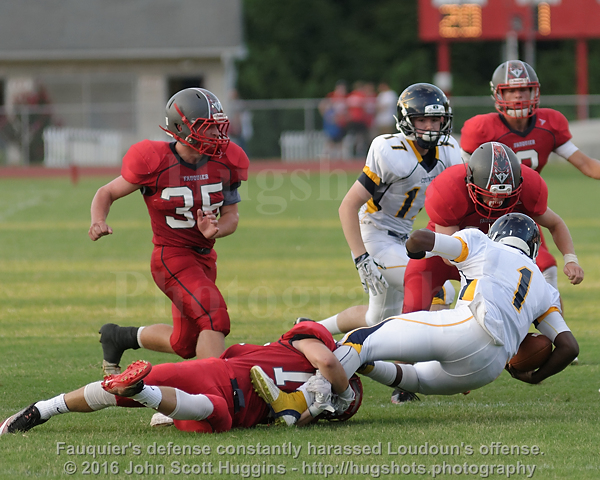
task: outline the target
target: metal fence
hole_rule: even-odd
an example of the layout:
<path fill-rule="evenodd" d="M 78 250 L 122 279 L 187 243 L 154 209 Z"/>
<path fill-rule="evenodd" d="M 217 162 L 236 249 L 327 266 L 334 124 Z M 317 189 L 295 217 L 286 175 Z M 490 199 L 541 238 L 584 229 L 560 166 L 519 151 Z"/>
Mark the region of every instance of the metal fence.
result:
<path fill-rule="evenodd" d="M 74 105 L 21 105 L 10 110 L 0 107 L 0 165 L 42 165 L 53 166 L 74 164 L 89 165 L 111 164 L 118 160 L 132 143 L 142 140 L 136 133 L 135 119 L 140 117 L 136 109 L 140 107 L 133 104 L 119 103 L 78 106 Z M 250 135 L 233 137 L 234 141 L 242 145 L 252 159 L 281 159 L 288 161 L 319 159 L 324 155 L 325 137 L 322 131 L 322 119 L 318 109 L 319 99 L 240 100 L 234 107 L 237 112 L 245 112 L 246 118 L 250 123 Z M 554 108 L 560 111 L 571 121 L 581 118 L 600 119 L 600 95 L 578 96 L 574 95 L 542 96 L 542 107 Z M 458 134 L 464 122 L 474 115 L 493 111 L 493 102 L 489 96 L 481 97 L 451 97 L 454 114 L 454 133 Z M 156 126 L 157 138 L 166 138 Z M 101 128 L 109 124 L 112 129 Z"/>

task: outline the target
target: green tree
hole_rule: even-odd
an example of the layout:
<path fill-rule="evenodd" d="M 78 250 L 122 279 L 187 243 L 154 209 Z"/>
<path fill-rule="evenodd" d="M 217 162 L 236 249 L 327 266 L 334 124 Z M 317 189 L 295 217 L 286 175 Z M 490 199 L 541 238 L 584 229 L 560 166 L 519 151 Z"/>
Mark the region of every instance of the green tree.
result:
<path fill-rule="evenodd" d="M 354 0 L 290 0 L 283 2 L 273 2 L 269 0 L 244 0 L 244 18 L 248 57 L 239 64 L 238 88 L 242 98 L 282 98 L 321 97 L 332 90 L 336 80 L 344 79 L 351 83 L 356 80 L 378 81 L 386 80 L 398 91 L 417 81 L 431 82 L 436 69 L 434 45 L 419 42 L 416 29 L 417 19 L 416 2 L 400 2 L 396 0 L 377 0 L 369 2 Z"/>

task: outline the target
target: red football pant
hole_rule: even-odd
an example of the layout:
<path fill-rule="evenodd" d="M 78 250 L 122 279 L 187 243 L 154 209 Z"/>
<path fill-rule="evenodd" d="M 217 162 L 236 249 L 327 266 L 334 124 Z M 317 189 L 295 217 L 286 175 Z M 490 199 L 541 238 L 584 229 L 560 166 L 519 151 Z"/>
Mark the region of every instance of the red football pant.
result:
<path fill-rule="evenodd" d="M 403 313 L 407 313 L 422 310 L 429 310 L 434 296 L 439 292 L 446 280 L 455 280 L 460 281 L 458 269 L 454 266 L 448 266 L 440 256 L 434 256 L 429 258 L 417 260 L 411 259 L 408 263 L 405 273 L 404 282 L 404 296 Z"/>
<path fill-rule="evenodd" d="M 213 249 L 208 255 L 202 255 L 189 248 L 177 247 L 156 246 L 153 251 L 151 262 L 151 269 L 153 277 L 157 285 L 172 301 L 173 325 L 174 329 L 170 339 L 171 346 L 176 353 L 183 358 L 193 358 L 196 354 L 196 346 L 199 334 L 203 330 L 212 330 L 222 332 L 226 337 L 230 330 L 230 322 L 225 301 L 215 283 L 216 279 L 216 253 Z"/>
<path fill-rule="evenodd" d="M 204 420 L 175 420 L 175 426 L 179 429 L 185 431 L 203 432 L 210 433 L 230 430 L 232 425 L 232 413 L 233 409 L 231 383 L 229 372 L 223 360 L 211 358 L 186 362 L 161 364 L 153 366 L 152 370 L 144 379 L 145 384 L 155 386 L 168 386 L 177 388 L 190 394 L 205 394 L 213 405 L 214 409 L 212 414 Z M 116 396 L 117 406 L 133 408 L 144 406 L 130 398 Z"/>

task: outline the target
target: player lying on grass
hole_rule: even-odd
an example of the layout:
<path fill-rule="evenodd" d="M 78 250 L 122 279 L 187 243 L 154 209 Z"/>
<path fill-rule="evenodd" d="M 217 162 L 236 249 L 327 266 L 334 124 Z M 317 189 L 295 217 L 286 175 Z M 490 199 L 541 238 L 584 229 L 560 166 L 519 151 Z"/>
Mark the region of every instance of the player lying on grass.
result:
<path fill-rule="evenodd" d="M 72 412 L 89 413 L 112 406 L 127 407 L 149 407 L 174 419 L 174 423 L 178 430 L 200 432 L 223 432 L 235 427 L 246 428 L 271 421 L 270 408 L 253 390 L 249 371 L 255 365 L 259 365 L 272 376 L 283 391 L 290 392 L 290 403 L 304 411 L 313 401 L 314 395 L 303 388 L 296 390 L 318 370 L 323 376 L 321 381 L 331 385 L 344 401 L 338 403 L 341 412 L 352 406 L 354 414 L 360 404 L 360 380 L 349 383 L 344 370 L 332 352 L 336 346 L 333 337 L 323 326 L 309 321 L 295 326 L 277 341 L 263 346 L 240 344 L 229 347 L 220 358 L 200 359 L 152 366 L 146 361 L 133 362 L 123 373 L 108 376 L 102 381 L 91 383 L 77 390 L 43 401 L 38 401 L 7 419 L 0 426 L 0 435 L 27 431 L 55 415 Z M 273 403 L 279 411 L 286 411 L 286 396 L 282 401 Z M 358 398 L 354 401 L 354 389 L 359 392 Z"/>
<path fill-rule="evenodd" d="M 539 229 L 532 219 L 520 213 L 510 213 L 499 218 L 491 227 L 488 236 L 477 229 L 464 229 L 450 236 L 424 229 L 413 232 L 405 244 L 410 258 L 422 258 L 428 255 L 438 255 L 456 265 L 461 273 L 462 283 L 456 307 L 451 310 L 414 312 L 391 317 L 377 325 L 349 332 L 339 343 L 335 352 L 349 376 L 357 371 L 386 385 L 424 394 L 450 395 L 477 389 L 494 381 L 517 351 L 532 323 L 555 344 L 555 348 L 546 363 L 535 371 L 519 372 L 509 369 L 512 376 L 527 383 L 535 384 L 563 370 L 578 354 L 578 344 L 561 315 L 558 291 L 546 281 L 535 262 L 540 243 Z M 253 380 L 267 402 L 275 396 L 280 403 L 287 394 L 277 392 L 267 376 L 254 369 Z M 398 360 L 415 364 L 396 364 L 377 360 Z"/>

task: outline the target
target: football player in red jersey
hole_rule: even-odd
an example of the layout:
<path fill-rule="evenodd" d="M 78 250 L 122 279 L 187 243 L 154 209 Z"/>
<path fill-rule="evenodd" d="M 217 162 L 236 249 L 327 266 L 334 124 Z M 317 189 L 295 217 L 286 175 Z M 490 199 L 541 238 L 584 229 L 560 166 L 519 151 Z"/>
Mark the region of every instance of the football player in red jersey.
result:
<path fill-rule="evenodd" d="M 144 327 L 120 327 L 114 324 L 104 324 L 100 330 L 104 358 L 103 367 L 106 374 L 120 373 L 119 363 L 123 350 L 141 348 L 176 354 L 184 358 L 199 358 L 218 357 L 225 349 L 225 336 L 230 332 L 230 321 L 225 302 L 216 285 L 216 253 L 213 247 L 216 239 L 233 234 L 238 224 L 239 185 L 247 179 L 248 157 L 240 147 L 230 142 L 227 133 L 229 122 L 217 97 L 209 91 L 201 88 L 187 88 L 173 95 L 166 105 L 166 128 L 160 127 L 176 141 L 170 142 L 145 140 L 133 145 L 124 157 L 120 176 L 98 190 L 91 204 L 91 225 L 88 236 L 94 241 L 114 231 L 105 221 L 113 201 L 140 190 L 146 203 L 151 220 L 154 248 L 151 260 L 151 271 L 156 284 L 172 301 L 173 325 L 157 324 Z"/>
<path fill-rule="evenodd" d="M 263 346 L 244 344 L 232 345 L 218 358 L 199 359 L 175 363 L 160 364 L 153 367 L 146 361 L 133 362 L 122 374 L 109 376 L 102 382 L 94 382 L 74 391 L 35 403 L 5 420 L 0 426 L 0 435 L 27 431 L 58 414 L 73 412 L 92 412 L 112 406 L 127 407 L 149 407 L 173 418 L 175 425 L 179 430 L 210 433 L 226 431 L 232 428 L 247 428 L 272 421 L 271 410 L 254 390 L 250 378 L 250 371 L 253 366 L 260 366 L 281 390 L 292 395 L 286 396 L 287 414 L 293 413 L 297 416 L 314 402 L 314 395 L 296 390 L 318 370 L 332 385 L 333 392 L 342 393 L 350 389 L 358 394 L 353 400 L 352 413 L 356 412 L 362 400 L 360 381 L 355 377 L 350 383 L 343 368 L 332 352 L 336 347 L 334 339 L 324 327 L 312 322 L 302 322 L 280 337 L 278 341 Z M 340 414 L 339 420 L 348 419 L 348 415 Z"/>
<path fill-rule="evenodd" d="M 527 214 L 539 224 L 549 229 L 556 245 L 565 258 L 576 260 L 566 262 L 564 272 L 572 284 L 579 284 L 585 274 L 577 262 L 571 235 L 564 221 L 547 206 L 548 191 L 545 182 L 535 171 L 521 164 L 512 150 L 501 143 L 489 142 L 478 147 L 468 161 L 466 168 L 461 165 L 450 167 L 440 174 L 429 186 L 426 193 L 425 208 L 430 220 L 427 228 L 436 232 L 450 235 L 459 230 L 470 227 L 479 229 L 486 233 L 493 222 L 501 216 L 512 211 Z M 457 269 L 436 256 L 423 259 L 410 259 L 405 275 L 404 313 L 420 310 L 429 310 L 433 296 L 448 279 L 460 280 Z M 551 264 L 552 257 L 546 248 L 542 245 L 536 262 L 542 271 Z"/>
<path fill-rule="evenodd" d="M 540 173 L 547 163 L 549 156 L 553 152 L 567 160 L 587 176 L 596 179 L 600 179 L 600 161 L 589 157 L 578 149 L 572 142 L 568 122 L 562 113 L 548 108 L 539 108 L 540 96 L 540 84 L 536 73 L 530 65 L 519 60 L 512 60 L 503 63 L 495 69 L 490 83 L 497 113 L 478 115 L 466 121 L 462 129 L 460 142 L 463 158 L 465 162 L 480 144 L 492 141 L 503 143 L 513 150 L 521 163 Z M 550 255 L 541 259 L 539 265 L 548 281 L 558 289 L 557 261 Z M 566 257 L 565 262 L 576 260 L 572 257 Z M 542 244 L 546 252 L 545 240 L 542 235 Z"/>
<path fill-rule="evenodd" d="M 462 128 L 460 141 L 463 158 L 468 159 L 479 145 L 491 141 L 500 142 L 510 147 L 522 163 L 540 173 L 548 161 L 549 156 L 553 152 L 567 160 L 587 176 L 600 180 L 600 161 L 589 157 L 578 149 L 572 142 L 568 122 L 562 113 L 548 108 L 539 108 L 540 96 L 540 86 L 537 75 L 532 67 L 526 63 L 518 60 L 503 62 L 495 71 L 490 83 L 497 113 L 482 114 L 467 120 Z"/>

